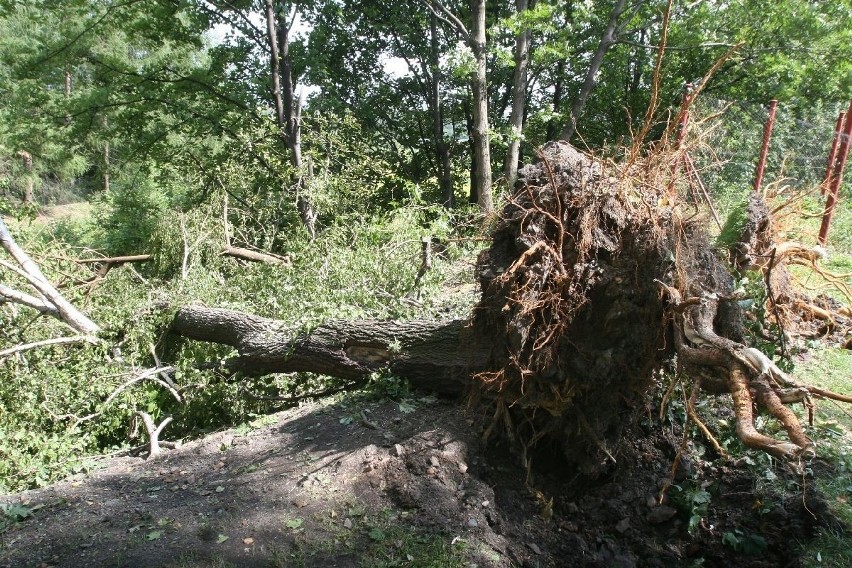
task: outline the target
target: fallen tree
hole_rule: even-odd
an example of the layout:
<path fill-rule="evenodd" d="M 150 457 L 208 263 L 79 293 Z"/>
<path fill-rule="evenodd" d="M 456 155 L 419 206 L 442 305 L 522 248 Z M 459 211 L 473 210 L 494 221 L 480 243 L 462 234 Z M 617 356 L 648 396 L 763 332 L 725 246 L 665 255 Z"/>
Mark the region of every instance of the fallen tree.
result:
<path fill-rule="evenodd" d="M 56 288 L 44 275 L 38 266 L 20 246 L 14 240 L 2 218 L 0 218 L 0 246 L 17 262 L 18 266 L 4 260 L 0 259 L 0 266 L 15 274 L 28 283 L 41 297 L 36 297 L 6 285 L 0 284 L 0 302 L 10 302 L 30 307 L 45 315 L 57 318 L 76 331 L 86 335 L 94 335 L 100 330 L 99 326 L 80 311 L 61 295 Z"/>
<path fill-rule="evenodd" d="M 307 332 L 291 332 L 286 323 L 231 311 L 194 305 L 179 309 L 171 329 L 184 337 L 230 345 L 239 352 L 224 365 L 248 375 L 307 370 L 348 379 L 362 379 L 382 367 L 411 380 L 416 386 L 448 394 L 469 393 L 494 416 L 485 434 L 500 426 L 523 457 L 532 446 L 557 446 L 566 459 L 588 475 L 595 475 L 617 460 L 623 429 L 643 413 L 647 389 L 659 378 L 662 366 L 675 357 L 698 385 L 730 392 L 737 418 L 737 433 L 745 444 L 794 463 L 812 456 L 815 448 L 784 403 L 808 400 L 810 396 L 846 397 L 810 388 L 781 372 L 769 358 L 744 342 L 743 317 L 729 272 L 703 235 L 700 219 L 668 189 L 670 184 L 659 176 L 671 168 L 650 158 L 645 162 L 618 166 L 593 159 L 563 142 L 545 146 L 538 163 L 521 169 L 519 188 L 504 208 L 491 245 L 477 260 L 482 296 L 469 321 L 331 322 Z M 755 403 L 780 420 L 790 441 L 777 440 L 755 430 L 753 412 Z"/>

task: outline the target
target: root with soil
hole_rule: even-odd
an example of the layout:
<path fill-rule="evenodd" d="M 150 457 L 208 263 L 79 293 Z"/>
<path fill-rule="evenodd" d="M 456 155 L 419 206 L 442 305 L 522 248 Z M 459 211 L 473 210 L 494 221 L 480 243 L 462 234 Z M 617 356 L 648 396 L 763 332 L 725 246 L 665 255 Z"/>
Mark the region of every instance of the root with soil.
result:
<path fill-rule="evenodd" d="M 781 371 L 766 355 L 745 343 L 742 325 L 743 315 L 733 290 L 733 279 L 710 246 L 690 208 L 665 189 L 672 184 L 660 182 L 660 154 L 624 169 L 590 157 L 561 142 L 543 148 L 539 163 L 522 169 L 521 187 L 505 208 L 491 248 L 480 256 L 479 273 L 484 295 L 473 316 L 474 330 L 493 346 L 486 369 L 475 375 L 481 397 L 495 399 L 494 420 L 487 433 L 499 422 L 526 461 L 530 448 L 543 443 L 559 444 L 563 454 L 587 475 L 595 475 L 617 460 L 621 430 L 642 413 L 645 393 L 666 360 L 676 355 L 680 366 L 701 385 L 730 392 L 739 435 L 744 444 L 796 465 L 814 455 L 816 448 L 787 404 L 802 402 L 812 411 L 812 398 L 824 396 L 848 402 L 849 398 L 804 385 Z M 791 287 L 783 261 L 815 258 L 818 252 L 801 246 L 775 246 L 763 266 L 772 309 L 777 314 L 804 300 Z M 754 425 L 754 406 L 766 411 L 781 423 L 790 441 L 778 440 L 757 431 Z M 753 254 L 766 249 L 765 219 L 745 228 L 743 241 Z M 693 411 L 690 417 L 718 449 L 722 449 Z"/>

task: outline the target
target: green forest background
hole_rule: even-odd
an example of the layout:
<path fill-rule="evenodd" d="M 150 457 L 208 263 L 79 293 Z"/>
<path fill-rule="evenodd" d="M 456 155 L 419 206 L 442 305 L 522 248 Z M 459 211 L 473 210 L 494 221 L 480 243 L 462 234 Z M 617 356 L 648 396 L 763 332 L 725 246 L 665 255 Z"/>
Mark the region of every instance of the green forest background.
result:
<path fill-rule="evenodd" d="M 800 195 L 804 220 L 789 227 L 812 245 L 824 203 L 814 188 L 822 182 L 837 116 L 852 96 L 852 1 L 738 0 L 693 2 L 540 0 L 450 2 L 349 0 L 62 0 L 0 0 L 0 208 L 14 236 L 69 299 L 103 327 L 99 345 L 56 346 L 0 359 L 0 493 L 35 487 L 92 467 L 96 459 L 139 443 L 128 425 L 134 410 L 175 418 L 168 437 L 194 436 L 227 425 L 247 423 L 281 405 L 258 397 L 334 388 L 333 378 L 273 376 L 246 382 L 197 368 L 196 361 L 216 361 L 228 355 L 222 347 L 186 343 L 162 354 L 160 342 L 177 307 L 195 301 L 279 318 L 302 330 L 329 318 L 465 317 L 475 295 L 447 295 L 447 288 L 473 285 L 472 260 L 488 238 L 482 220 L 498 208 L 519 164 L 532 160 L 536 146 L 562 138 L 593 152 L 617 158 L 644 123 L 653 95 L 657 108 L 646 144 L 652 146 L 677 111 L 687 83 L 698 89 L 685 142 L 716 205 L 725 214 L 736 210 L 751 189 L 769 100 L 779 101 L 765 184 L 787 195 Z M 63 325 L 0 300 L 0 349 L 62 335 Z M 828 269 L 852 272 L 852 219 L 849 181 L 844 183 L 830 239 Z M 155 382 L 142 381 L 109 400 L 108 396 L 136 373 L 159 364 L 154 353 L 175 364 L 181 402 Z M 150 253 L 151 261 L 117 268 L 99 282 L 79 259 Z M 226 244 L 288 257 L 289 264 L 242 264 L 220 254 Z M 423 237 L 441 244 L 441 254 L 423 278 L 416 280 Z M 390 378 L 376 377 L 384 389 L 404 389 Z M 0 270 L 0 284 L 19 282 L 12 273 Z M 655 89 L 655 68 L 661 44 L 665 46 Z"/>

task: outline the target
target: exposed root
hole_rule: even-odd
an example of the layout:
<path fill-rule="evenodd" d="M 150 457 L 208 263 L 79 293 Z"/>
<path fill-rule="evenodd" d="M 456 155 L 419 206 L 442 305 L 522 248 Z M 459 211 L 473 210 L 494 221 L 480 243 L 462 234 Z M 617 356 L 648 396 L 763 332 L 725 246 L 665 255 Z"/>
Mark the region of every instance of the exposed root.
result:
<path fill-rule="evenodd" d="M 694 380 L 693 398 L 701 389 L 731 393 L 739 436 L 746 445 L 797 465 L 816 453 L 797 418 L 785 405 L 802 402 L 812 415 L 811 399 L 826 396 L 846 402 L 852 398 L 801 384 L 744 339 L 743 317 L 729 272 L 703 237 L 689 205 L 670 191 L 673 154 L 660 150 L 641 157 L 633 152 L 623 167 L 587 156 L 563 142 L 543 147 L 539 163 L 521 169 L 522 186 L 503 210 L 490 248 L 479 256 L 478 275 L 484 292 L 472 322 L 475 334 L 493 345 L 486 366 L 476 376 L 477 400 L 492 401 L 496 408 L 485 434 L 492 435 L 499 425 L 528 468 L 531 449 L 545 439 L 560 448 L 568 461 L 578 466 L 581 473 L 594 477 L 615 464 L 623 428 L 642 413 L 644 393 L 662 364 L 677 353 L 679 366 Z M 823 255 L 822 250 L 791 242 L 774 245 L 766 204 L 757 196 L 749 203 L 748 220 L 734 258 L 740 268 L 763 271 L 771 313 L 783 330 L 800 301 L 785 266 L 790 263 L 816 263 Z M 780 422 L 790 440 L 780 440 L 758 432 L 753 421 L 755 404 Z M 692 398 L 685 401 L 688 416 L 721 456 L 727 454 L 700 419 Z M 824 323 L 841 321 L 828 307 L 814 306 L 810 317 Z M 673 391 L 665 394 L 661 412 Z"/>

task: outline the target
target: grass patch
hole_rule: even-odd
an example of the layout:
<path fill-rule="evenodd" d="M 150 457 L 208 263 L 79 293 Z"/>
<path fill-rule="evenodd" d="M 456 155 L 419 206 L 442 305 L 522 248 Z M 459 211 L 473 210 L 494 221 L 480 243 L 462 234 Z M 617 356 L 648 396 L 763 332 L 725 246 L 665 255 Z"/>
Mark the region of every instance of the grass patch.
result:
<path fill-rule="evenodd" d="M 848 527 L 852 528 L 852 407 L 831 401 L 819 401 L 815 419 L 815 426 L 810 433 L 818 444 L 818 452 L 832 470 L 832 474 L 818 476 L 815 483 L 828 502 L 831 510 Z M 852 386 L 849 379 L 852 375 L 852 352 L 840 349 L 826 349 L 813 352 L 811 359 L 796 368 L 796 373 L 800 379 L 816 386 L 843 393 L 852 393 Z M 835 530 L 821 529 L 817 537 L 803 546 L 802 558 L 804 567 L 843 567 L 852 566 L 852 551 L 850 547 L 849 536 Z"/>

